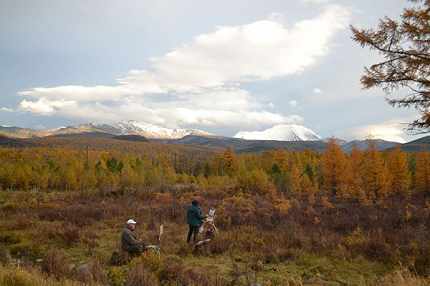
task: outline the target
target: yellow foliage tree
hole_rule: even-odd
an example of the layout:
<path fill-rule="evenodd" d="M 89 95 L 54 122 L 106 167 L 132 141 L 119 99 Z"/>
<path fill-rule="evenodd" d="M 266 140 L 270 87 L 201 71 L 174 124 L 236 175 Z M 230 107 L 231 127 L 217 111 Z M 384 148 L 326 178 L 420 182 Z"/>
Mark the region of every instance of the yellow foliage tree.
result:
<path fill-rule="evenodd" d="M 417 166 L 415 174 L 415 180 L 416 190 L 423 193 L 428 196 L 429 194 L 430 196 L 430 158 L 429 154 L 425 148 L 424 146 L 423 148 L 417 155 L 418 163 L 417 161 Z"/>
<path fill-rule="evenodd" d="M 411 176 L 408 167 L 407 156 L 406 152 L 397 145 L 393 151 L 389 154 L 388 161 L 388 168 L 391 174 L 391 187 L 392 191 L 397 193 L 404 192 L 409 192 L 410 187 L 411 183 Z"/>
<path fill-rule="evenodd" d="M 343 195 L 347 197 L 351 196 L 355 198 L 362 196 L 364 192 L 363 185 L 363 170 L 361 166 L 363 161 L 363 152 L 358 148 L 356 143 L 354 143 L 351 151 L 348 158 L 345 170 L 345 177 L 346 187 L 343 193 Z"/>
<path fill-rule="evenodd" d="M 387 194 L 389 188 L 389 184 L 388 173 L 385 167 L 385 163 L 381 155 L 376 147 L 376 140 L 369 136 L 367 139 L 368 148 L 365 152 L 364 157 L 364 177 L 365 187 L 368 195 L 372 197 L 376 200 L 378 200 L 380 196 Z"/>
<path fill-rule="evenodd" d="M 345 181 L 345 176 L 346 160 L 340 144 L 332 137 L 326 144 L 327 149 L 324 155 L 322 165 L 323 163 L 323 173 L 324 183 L 325 189 L 331 192 L 335 195 L 344 187 Z"/>
<path fill-rule="evenodd" d="M 275 155 L 275 160 L 278 164 L 280 166 L 281 170 L 289 170 L 289 164 L 290 166 L 289 159 L 289 153 L 288 153 L 282 148 L 278 150 Z"/>
<path fill-rule="evenodd" d="M 298 166 L 297 165 L 293 165 L 291 171 L 291 192 L 296 193 L 299 191 L 300 187 L 300 171 Z"/>
<path fill-rule="evenodd" d="M 224 153 L 223 160 L 223 170 L 224 174 L 226 174 L 230 176 L 232 176 L 235 170 L 234 165 L 235 154 L 234 153 L 231 147 L 227 147 Z"/>

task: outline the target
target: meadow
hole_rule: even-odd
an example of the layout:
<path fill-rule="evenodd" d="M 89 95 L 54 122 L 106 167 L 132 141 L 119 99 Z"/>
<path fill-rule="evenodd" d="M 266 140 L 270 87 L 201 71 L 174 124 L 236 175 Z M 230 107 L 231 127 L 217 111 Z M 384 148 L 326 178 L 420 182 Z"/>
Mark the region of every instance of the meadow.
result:
<path fill-rule="evenodd" d="M 229 147 L 225 150 L 184 148 L 177 150 L 161 144 L 121 142 L 111 149 L 108 142 L 96 151 L 95 142 L 66 141 L 60 143 L 22 148 L 2 147 L 0 151 L 0 285 L 429 285 L 430 263 L 430 202 L 426 176 L 430 176 L 427 150 L 410 154 L 399 149 L 389 152 L 375 152 L 373 142 L 369 139 L 369 150 L 343 154 L 335 140 L 328 142 L 326 152 L 277 150 L 256 154 L 235 154 Z M 216 210 L 215 222 L 220 235 L 210 235 L 210 241 L 197 249 L 187 243 L 186 209 L 194 199 L 199 200 L 202 211 Z M 135 232 L 147 244 L 160 245 L 161 255 L 149 252 L 130 260 L 119 248 L 120 235 L 128 217 L 138 221 Z M 165 230 L 161 239 L 157 237 L 161 224 Z M 93 148 L 89 153 L 83 147 L 90 143 Z"/>

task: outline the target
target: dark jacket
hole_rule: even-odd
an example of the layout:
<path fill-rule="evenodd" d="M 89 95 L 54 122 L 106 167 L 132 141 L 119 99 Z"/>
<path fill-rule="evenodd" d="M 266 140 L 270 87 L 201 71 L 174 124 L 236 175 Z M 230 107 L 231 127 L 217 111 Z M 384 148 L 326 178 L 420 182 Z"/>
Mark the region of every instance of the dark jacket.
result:
<path fill-rule="evenodd" d="M 194 205 L 189 206 L 187 212 L 187 224 L 188 224 L 192 226 L 201 226 L 202 224 L 202 220 L 206 218 L 206 216 L 202 215 L 201 212 L 200 208 L 193 204 Z"/>
<path fill-rule="evenodd" d="M 121 238 L 122 250 L 127 251 L 129 251 L 132 246 L 140 244 L 141 242 L 138 240 L 133 232 L 134 230 L 127 226 L 123 229 L 121 236 Z"/>

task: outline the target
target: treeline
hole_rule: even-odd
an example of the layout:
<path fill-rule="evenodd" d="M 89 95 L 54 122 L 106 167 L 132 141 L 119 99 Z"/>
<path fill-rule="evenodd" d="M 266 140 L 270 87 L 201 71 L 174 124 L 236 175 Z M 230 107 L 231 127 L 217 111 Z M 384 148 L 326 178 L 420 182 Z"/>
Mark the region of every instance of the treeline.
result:
<path fill-rule="evenodd" d="M 110 193 L 143 192 L 149 190 L 159 192 L 181 192 L 198 188 L 229 193 L 265 194 L 270 188 L 284 194 L 325 191 L 341 197 L 359 199 L 363 202 L 378 202 L 391 195 L 401 194 L 407 197 L 414 193 L 421 193 L 427 197 L 430 193 L 430 155 L 425 149 L 416 153 L 407 153 L 398 147 L 391 152 L 380 152 L 375 148 L 376 141 L 370 138 L 366 152 L 355 148 L 348 154 L 342 152 L 340 144 L 334 139 L 330 140 L 324 153 L 307 150 L 301 151 L 286 151 L 282 149 L 275 151 L 266 151 L 260 154 L 235 154 L 230 147 L 218 152 L 198 149 L 174 147 L 170 148 L 160 143 L 156 149 L 148 143 L 135 142 L 135 148 L 130 148 L 125 151 L 114 150 L 104 151 L 93 146 L 85 148 L 83 144 L 78 148 L 54 146 L 55 147 L 0 148 L 0 187 L 4 190 L 75 191 L 106 194 Z"/>

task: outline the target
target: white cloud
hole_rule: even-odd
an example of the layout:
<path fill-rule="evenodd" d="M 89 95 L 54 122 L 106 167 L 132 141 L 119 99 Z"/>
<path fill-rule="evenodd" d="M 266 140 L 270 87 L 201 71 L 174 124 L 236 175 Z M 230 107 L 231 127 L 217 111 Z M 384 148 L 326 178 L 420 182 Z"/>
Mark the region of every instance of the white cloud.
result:
<path fill-rule="evenodd" d="M 301 0 L 299 1 L 306 4 L 309 3 L 314 3 L 319 4 L 328 3 L 328 0 Z"/>
<path fill-rule="evenodd" d="M 62 100 L 58 101 L 51 101 L 43 97 L 38 99 L 38 100 L 34 102 L 25 100 L 21 101 L 20 105 L 18 109 L 20 111 L 24 111 L 22 112 L 29 111 L 42 115 L 46 115 L 49 116 L 54 114 L 58 111 L 55 109 L 63 108 L 69 105 L 75 103 L 72 101 L 66 101 Z"/>
<path fill-rule="evenodd" d="M 40 98 L 42 97 L 51 100 L 68 100 L 70 99 L 83 102 L 84 101 L 111 100 L 120 100 L 121 97 L 126 94 L 133 94 L 133 90 L 125 86 L 114 86 L 116 87 L 104 86 L 87 87 L 79 86 L 58 86 L 60 87 L 48 88 L 42 87 L 34 88 L 24 91 L 18 93 L 19 95 L 32 98 Z"/>
<path fill-rule="evenodd" d="M 352 140 L 364 140 L 368 135 L 372 135 L 374 138 L 388 141 L 392 141 L 402 143 L 406 143 L 405 122 L 411 122 L 411 118 L 404 118 L 400 119 L 392 120 L 378 124 L 370 125 L 363 126 L 342 131 L 336 132 L 336 136 L 349 141 Z"/>
<path fill-rule="evenodd" d="M 3 108 L 0 109 L 3 111 L 9 112 L 10 113 L 15 111 L 12 109 L 3 107 Z"/>
<path fill-rule="evenodd" d="M 291 100 L 293 101 L 289 101 L 289 105 L 292 107 L 296 107 L 297 105 L 298 104 L 296 100 Z"/>
<path fill-rule="evenodd" d="M 238 88 L 240 82 L 246 82 L 267 80 L 299 73 L 315 64 L 330 51 L 331 39 L 339 30 L 347 28 L 349 16 L 347 8 L 336 5 L 328 5 L 322 14 L 313 19 L 301 21 L 292 26 L 287 26 L 283 21 L 283 16 L 275 12 L 267 19 L 240 26 L 218 26 L 213 33 L 199 35 L 190 43 L 185 44 L 160 57 L 152 58 L 151 70 L 132 70 L 114 86 L 98 86 L 88 87 L 80 86 L 36 87 L 17 93 L 26 99 L 22 100 L 17 111 L 34 113 L 49 116 L 55 115 L 62 117 L 103 122 L 133 118 L 152 123 L 174 126 L 191 124 L 205 126 L 217 125 L 224 126 L 242 126 L 246 123 L 250 126 L 278 124 L 303 120 L 298 115 L 287 116 L 266 111 L 267 105 L 254 99 L 249 91 Z M 292 107 L 297 105 L 297 101 L 290 101 Z"/>
<path fill-rule="evenodd" d="M 313 91 L 314 94 L 322 94 L 325 92 L 323 90 L 319 88 L 315 88 Z"/>
<path fill-rule="evenodd" d="M 39 124 L 34 126 L 36 127 L 35 128 L 40 130 L 44 130 L 47 128 L 43 125 Z"/>

